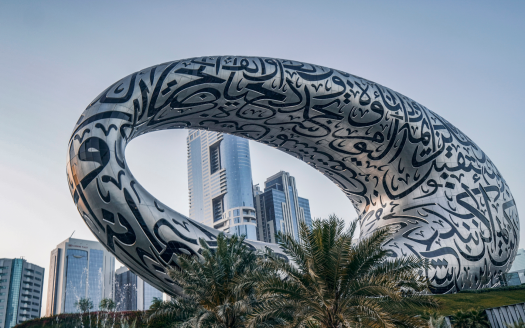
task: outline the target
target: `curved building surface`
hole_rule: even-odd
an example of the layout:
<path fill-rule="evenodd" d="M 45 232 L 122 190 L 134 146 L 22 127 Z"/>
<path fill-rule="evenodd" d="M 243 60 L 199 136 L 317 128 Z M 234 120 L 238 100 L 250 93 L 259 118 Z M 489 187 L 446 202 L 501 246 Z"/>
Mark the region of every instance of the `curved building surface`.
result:
<path fill-rule="evenodd" d="M 160 203 L 137 182 L 125 161 L 125 147 L 133 138 L 157 130 L 187 128 L 222 132 L 258 141 L 286 152 L 308 163 L 337 184 L 350 200 L 358 213 L 363 237 L 381 227 L 391 227 L 395 234 L 384 245 L 393 258 L 413 255 L 429 259 L 432 266 L 425 274 L 431 279 L 433 293 L 445 293 L 494 285 L 501 273 L 508 270 L 515 256 L 519 242 L 519 219 L 512 195 L 505 181 L 492 162 L 477 145 L 448 121 L 409 98 L 371 81 L 329 68 L 287 60 L 256 57 L 220 56 L 193 58 L 160 64 L 129 75 L 103 91 L 86 109 L 78 121 L 70 138 L 67 171 L 69 186 L 75 203 L 82 217 L 98 239 L 128 267 L 153 285 L 171 294 L 181 292 L 165 273 L 167 266 L 175 266 L 176 254 L 199 255 L 198 238 L 203 238 L 213 247 L 218 231 L 191 220 Z M 274 245 L 248 240 L 248 244 L 256 248 L 269 247 L 279 251 Z"/>

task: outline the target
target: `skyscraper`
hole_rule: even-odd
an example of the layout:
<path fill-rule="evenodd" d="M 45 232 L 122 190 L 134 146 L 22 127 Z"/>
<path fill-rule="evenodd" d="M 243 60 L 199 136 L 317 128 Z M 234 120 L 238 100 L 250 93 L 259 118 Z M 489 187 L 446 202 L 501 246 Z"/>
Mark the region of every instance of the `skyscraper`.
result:
<path fill-rule="evenodd" d="M 121 311 L 148 310 L 152 303 L 154 298 L 163 299 L 163 293 L 158 290 L 143 280 L 125 267 L 117 269 L 115 277 L 116 284 L 115 285 L 115 302 L 117 305 L 117 310 Z"/>
<path fill-rule="evenodd" d="M 246 139 L 226 134 L 201 130 L 190 130 L 187 138 L 188 152 L 188 179 L 190 210 L 190 218 L 207 225 L 226 232 L 239 235 L 244 235 L 249 239 L 256 240 L 256 221 L 252 190 L 252 181 L 249 143 Z"/>
<path fill-rule="evenodd" d="M 113 298 L 113 289 L 115 266 L 115 257 L 104 248 L 99 242 L 68 238 L 57 246 L 51 253 L 50 265 L 48 283 L 47 305 L 46 312 L 47 316 L 64 313 L 74 313 L 79 311 L 75 306 L 75 302 L 82 298 L 88 298 L 93 302 L 94 310 L 97 310 L 100 302 L 104 298 Z"/>
<path fill-rule="evenodd" d="M 288 172 L 282 171 L 266 179 L 264 193 L 257 184 L 254 188 L 255 202 L 257 210 L 257 224 L 258 240 L 266 242 L 275 243 L 275 235 L 279 230 L 284 233 L 291 234 L 297 239 L 299 238 L 299 222 L 304 222 L 311 227 L 311 217 L 309 203 L 308 199 L 299 197 L 298 194 L 294 177 L 290 176 Z"/>
<path fill-rule="evenodd" d="M 17 259 L 0 259 L 0 328 L 10 328 L 24 321 L 31 319 L 40 317 L 42 300 L 44 271 L 45 269 L 30 263 L 23 259 L 15 258 Z"/>

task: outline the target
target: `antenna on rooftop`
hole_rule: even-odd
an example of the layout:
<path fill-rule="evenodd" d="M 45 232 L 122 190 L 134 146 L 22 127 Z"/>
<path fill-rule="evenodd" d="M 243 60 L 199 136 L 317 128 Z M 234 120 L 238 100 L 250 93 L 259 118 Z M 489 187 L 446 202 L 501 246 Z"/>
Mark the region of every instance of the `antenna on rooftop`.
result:
<path fill-rule="evenodd" d="M 71 238 L 75 232 L 74 230 L 70 237 Z"/>

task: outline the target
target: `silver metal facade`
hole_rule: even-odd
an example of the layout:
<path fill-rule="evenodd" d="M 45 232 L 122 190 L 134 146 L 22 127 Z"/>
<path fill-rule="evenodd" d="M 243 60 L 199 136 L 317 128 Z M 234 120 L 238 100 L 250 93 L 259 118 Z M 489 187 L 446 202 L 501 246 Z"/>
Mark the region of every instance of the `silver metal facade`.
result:
<path fill-rule="evenodd" d="M 512 271 L 525 270 L 525 249 L 519 249 L 516 256 L 511 268 L 510 269 L 509 271 Z"/>
<path fill-rule="evenodd" d="M 413 255 L 429 259 L 433 267 L 424 273 L 431 279 L 433 293 L 444 293 L 490 286 L 497 282 L 500 274 L 508 270 L 515 256 L 519 242 L 519 219 L 513 197 L 505 181 L 493 163 L 477 145 L 448 121 L 409 98 L 371 81 L 330 68 L 287 60 L 257 57 L 218 56 L 185 59 L 153 66 L 127 76 L 106 89 L 87 107 L 75 126 L 69 142 L 67 169 L 68 182 L 73 199 L 82 217 L 98 239 L 128 267 L 153 285 L 170 294 L 178 293 L 178 288 L 164 272 L 178 254 L 199 255 L 198 238 L 203 238 L 212 246 L 218 231 L 195 222 L 170 209 L 150 195 L 134 178 L 125 160 L 125 147 L 133 138 L 157 130 L 187 128 L 215 131 L 252 139 L 279 149 L 308 163 L 337 184 L 352 202 L 359 216 L 363 237 L 382 227 L 391 227 L 395 234 L 384 246 L 395 257 Z M 248 240 L 249 245 L 259 248 L 275 246 Z"/>
<path fill-rule="evenodd" d="M 486 309 L 485 311 L 489 320 L 490 324 L 492 328 L 506 328 L 512 325 L 521 323 L 525 322 L 525 303 L 521 303 L 519 304 L 499 307 L 497 308 Z"/>

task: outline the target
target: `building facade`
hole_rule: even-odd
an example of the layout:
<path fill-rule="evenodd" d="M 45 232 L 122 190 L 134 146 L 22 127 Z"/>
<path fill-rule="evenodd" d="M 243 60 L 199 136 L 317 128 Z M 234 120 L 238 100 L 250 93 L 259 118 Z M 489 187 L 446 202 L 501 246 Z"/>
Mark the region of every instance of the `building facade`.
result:
<path fill-rule="evenodd" d="M 48 288 L 46 312 L 47 316 L 64 313 L 74 313 L 79 312 L 74 303 L 83 298 L 88 298 L 93 302 L 94 310 L 98 310 L 100 301 L 104 298 L 113 298 L 114 290 L 115 257 L 104 248 L 99 242 L 68 238 L 57 246 L 51 253 L 48 282 Z"/>
<path fill-rule="evenodd" d="M 519 249 L 513 263 L 511 269 L 508 271 L 511 272 L 522 270 L 525 270 L 525 249 Z"/>
<path fill-rule="evenodd" d="M 299 238 L 299 222 L 304 222 L 311 227 L 311 218 L 309 200 L 298 196 L 295 178 L 287 172 L 282 171 L 266 179 L 264 191 L 262 191 L 258 185 L 254 186 L 254 203 L 256 204 L 257 224 L 257 234 L 258 240 L 271 243 L 276 243 L 275 234 L 280 231 L 292 235 L 297 239 Z"/>
<path fill-rule="evenodd" d="M 239 235 L 245 235 L 248 239 L 257 240 L 255 210 L 253 202 L 251 164 L 250 158 L 249 143 L 247 139 L 242 138 L 222 133 L 199 130 L 190 130 L 187 138 L 188 154 L 188 181 L 190 209 L 190 218 L 196 221 L 226 232 Z"/>
<path fill-rule="evenodd" d="M 125 267 L 122 267 L 117 270 L 115 276 L 115 301 L 118 311 L 124 311 L 147 310 L 150 308 L 154 298 L 164 299 L 163 293 L 158 290 L 143 280 Z"/>
<path fill-rule="evenodd" d="M 43 290 L 44 268 L 32 264 L 21 258 L 14 259 L 0 259 L 0 328 L 10 328 L 24 321 L 40 317 L 42 301 Z"/>

